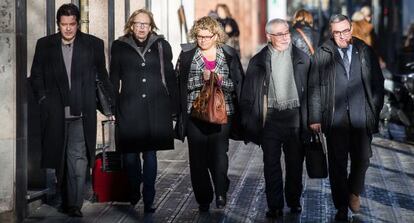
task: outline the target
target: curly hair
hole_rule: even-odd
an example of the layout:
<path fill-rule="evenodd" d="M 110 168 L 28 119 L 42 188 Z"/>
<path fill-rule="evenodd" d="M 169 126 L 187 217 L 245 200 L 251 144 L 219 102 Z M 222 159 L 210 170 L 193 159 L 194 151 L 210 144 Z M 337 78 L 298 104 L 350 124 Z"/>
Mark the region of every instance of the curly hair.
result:
<path fill-rule="evenodd" d="M 220 44 L 224 44 L 228 39 L 228 36 L 224 31 L 222 27 L 218 21 L 211 17 L 207 16 L 205 16 L 195 21 L 194 25 L 190 31 L 190 38 L 195 41 L 197 40 L 197 36 L 199 31 L 202 30 L 207 30 L 211 32 L 213 34 L 217 35 L 217 44 L 222 45 Z"/>
<path fill-rule="evenodd" d="M 124 27 L 124 34 L 133 34 L 133 32 L 132 27 L 134 23 L 134 19 L 137 15 L 142 13 L 148 15 L 150 22 L 151 32 L 153 32 L 156 30 L 158 30 L 158 28 L 155 23 L 152 12 L 146 9 L 142 8 L 142 9 L 137 10 L 132 13 Z"/>

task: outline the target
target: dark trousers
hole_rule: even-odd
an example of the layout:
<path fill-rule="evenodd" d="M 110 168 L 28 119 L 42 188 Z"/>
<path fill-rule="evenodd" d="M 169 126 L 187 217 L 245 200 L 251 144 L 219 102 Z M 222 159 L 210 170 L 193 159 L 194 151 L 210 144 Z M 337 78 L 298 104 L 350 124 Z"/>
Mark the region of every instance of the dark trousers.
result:
<path fill-rule="evenodd" d="M 270 119 L 269 118 L 266 122 L 263 133 L 262 147 L 263 151 L 264 173 L 266 189 L 266 197 L 269 210 L 283 209 L 284 205 L 284 191 L 287 204 L 290 207 L 296 207 L 300 206 L 300 199 L 303 188 L 302 181 L 302 176 L 304 156 L 304 152 L 300 138 L 300 132 L 299 128 L 290 128 L 282 127 Z M 284 152 L 286 170 L 285 183 L 285 191 L 283 185 L 283 177 L 281 165 L 281 157 L 282 147 Z"/>
<path fill-rule="evenodd" d="M 365 178 L 365 174 L 369 165 L 369 158 L 371 155 L 371 141 L 372 137 L 367 132 L 366 128 L 354 128 L 350 123 L 348 111 L 340 114 L 336 113 L 333 125 L 329 134 L 327 137 L 328 149 L 329 177 L 334 205 L 338 209 L 348 207 L 349 195 L 351 193 L 358 195 L 363 191 Z M 349 176 L 347 171 L 348 163 L 348 155 L 351 161 L 351 166 Z"/>
<path fill-rule="evenodd" d="M 124 153 L 123 156 L 124 165 L 127 171 L 128 179 L 130 185 L 131 191 L 131 196 L 140 197 L 141 191 L 140 192 L 141 183 L 143 183 L 143 188 L 142 190 L 144 206 L 147 207 L 151 207 L 154 201 L 155 193 L 155 183 L 157 172 L 157 160 L 156 151 L 147 151 L 149 152 L 135 153 Z M 142 154 L 143 164 L 141 166 L 141 161 L 140 154 Z"/>
<path fill-rule="evenodd" d="M 87 151 L 84 134 L 83 120 L 80 118 L 73 120 L 66 120 L 65 143 L 64 161 L 60 170 L 58 170 L 59 176 L 62 202 L 62 208 L 77 208 L 81 209 L 83 204 L 86 175 L 88 162 L 87 155 Z"/>
<path fill-rule="evenodd" d="M 212 179 L 216 196 L 226 196 L 229 186 L 229 180 L 227 176 L 228 168 L 228 158 L 227 154 L 229 145 L 229 132 L 231 124 L 230 122 L 224 125 L 217 125 L 211 124 L 190 118 L 188 122 L 187 131 L 187 137 L 189 150 L 190 170 L 191 180 L 194 193 L 196 199 L 199 204 L 210 204 L 213 199 L 213 187 L 210 180 Z"/>

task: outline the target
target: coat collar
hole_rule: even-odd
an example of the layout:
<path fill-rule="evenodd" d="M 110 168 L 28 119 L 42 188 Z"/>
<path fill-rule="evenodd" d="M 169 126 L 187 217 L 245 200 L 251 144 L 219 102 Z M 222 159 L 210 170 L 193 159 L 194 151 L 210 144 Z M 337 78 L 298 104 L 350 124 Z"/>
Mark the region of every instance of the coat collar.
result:
<path fill-rule="evenodd" d="M 158 35 L 155 33 L 151 33 L 149 37 L 148 42 L 144 50 L 141 52 L 135 42 L 132 36 L 133 35 L 128 34 L 120 37 L 118 40 L 127 44 L 135 50 L 141 57 L 145 62 L 145 55 L 146 53 L 149 49 L 156 41 L 160 39 L 164 39 L 164 36 L 162 35 Z"/>
<path fill-rule="evenodd" d="M 303 54 L 296 46 L 292 45 L 292 52 L 291 54 L 292 58 L 292 62 L 293 66 L 304 63 L 303 58 Z M 267 44 L 257 55 L 258 56 L 257 63 L 258 61 L 257 65 L 261 67 L 265 67 L 266 65 L 266 61 L 268 61 L 268 59 L 267 58 L 269 49 Z"/>

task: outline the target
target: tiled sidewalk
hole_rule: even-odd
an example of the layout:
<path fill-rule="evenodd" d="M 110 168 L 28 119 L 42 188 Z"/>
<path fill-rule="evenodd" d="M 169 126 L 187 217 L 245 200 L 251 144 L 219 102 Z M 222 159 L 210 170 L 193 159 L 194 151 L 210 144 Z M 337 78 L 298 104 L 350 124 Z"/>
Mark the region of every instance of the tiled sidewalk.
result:
<path fill-rule="evenodd" d="M 57 212 L 55 206 L 43 205 L 32 213 L 25 222 L 29 223 L 36 222 L 97 222 L 101 223 L 126 222 L 265 222 L 272 222 L 265 218 L 266 204 L 264 192 L 264 185 L 262 155 L 261 149 L 251 144 L 246 145 L 238 142 L 231 142 L 229 154 L 230 165 L 229 174 L 231 182 L 227 207 L 223 210 L 216 209 L 212 203 L 209 214 L 199 214 L 198 207 L 193 196 L 189 173 L 187 145 L 176 141 L 176 150 L 166 152 L 158 152 L 159 167 L 157 180 L 156 213 L 144 216 L 142 200 L 134 209 L 126 203 L 92 203 L 86 200 L 82 210 L 84 214 L 83 218 L 70 218 Z M 351 222 L 384 222 L 388 223 L 401 222 L 414 222 L 414 146 L 399 143 L 379 138 L 375 138 L 373 142 L 373 154 L 370 167 L 367 172 L 365 192 L 362 196 L 362 213 L 349 218 Z M 274 222 L 334 222 L 333 217 L 335 213 L 330 194 L 329 180 L 308 179 L 304 172 L 303 212 L 299 215 L 289 214 L 286 207 L 284 218 Z"/>

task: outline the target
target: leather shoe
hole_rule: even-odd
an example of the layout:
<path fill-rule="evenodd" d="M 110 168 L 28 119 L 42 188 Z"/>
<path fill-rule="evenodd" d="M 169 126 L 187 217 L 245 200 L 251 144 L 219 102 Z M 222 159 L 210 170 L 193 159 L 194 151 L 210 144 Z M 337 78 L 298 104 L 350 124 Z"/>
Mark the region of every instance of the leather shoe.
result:
<path fill-rule="evenodd" d="M 225 207 L 226 203 L 226 198 L 223 196 L 218 196 L 216 199 L 216 207 L 220 209 L 223 209 Z"/>
<path fill-rule="evenodd" d="M 353 213 L 359 212 L 360 210 L 360 198 L 359 196 L 352 193 L 350 193 L 349 198 L 349 207 Z"/>
<path fill-rule="evenodd" d="M 83 215 L 80 209 L 78 208 L 70 208 L 67 213 L 69 215 L 67 216 L 74 217 L 83 217 Z"/>
<path fill-rule="evenodd" d="M 145 207 L 144 208 L 144 213 L 154 213 L 156 209 L 157 208 L 151 207 L 147 207 L 149 208 Z"/>
<path fill-rule="evenodd" d="M 268 210 L 266 213 L 266 217 L 269 218 L 275 218 L 282 217 L 283 215 L 283 210 L 281 209 L 277 209 L 273 210 Z"/>
<path fill-rule="evenodd" d="M 335 220 L 338 221 L 348 221 L 348 209 L 349 208 L 346 207 L 342 208 L 338 209 L 338 210 L 335 216 Z"/>
<path fill-rule="evenodd" d="M 131 196 L 130 204 L 133 206 L 135 206 L 139 201 L 141 197 L 140 193 L 136 194 L 135 194 Z"/>
<path fill-rule="evenodd" d="M 62 213 L 67 214 L 69 210 L 68 209 L 66 206 L 62 205 L 60 205 L 57 210 L 58 212 Z"/>
<path fill-rule="evenodd" d="M 199 211 L 202 212 L 208 212 L 209 210 L 209 206 L 211 205 L 207 204 L 200 204 L 199 207 Z"/>
<path fill-rule="evenodd" d="M 290 210 L 291 213 L 301 213 L 302 211 L 302 207 L 300 206 L 296 206 L 298 207 L 291 207 Z"/>

